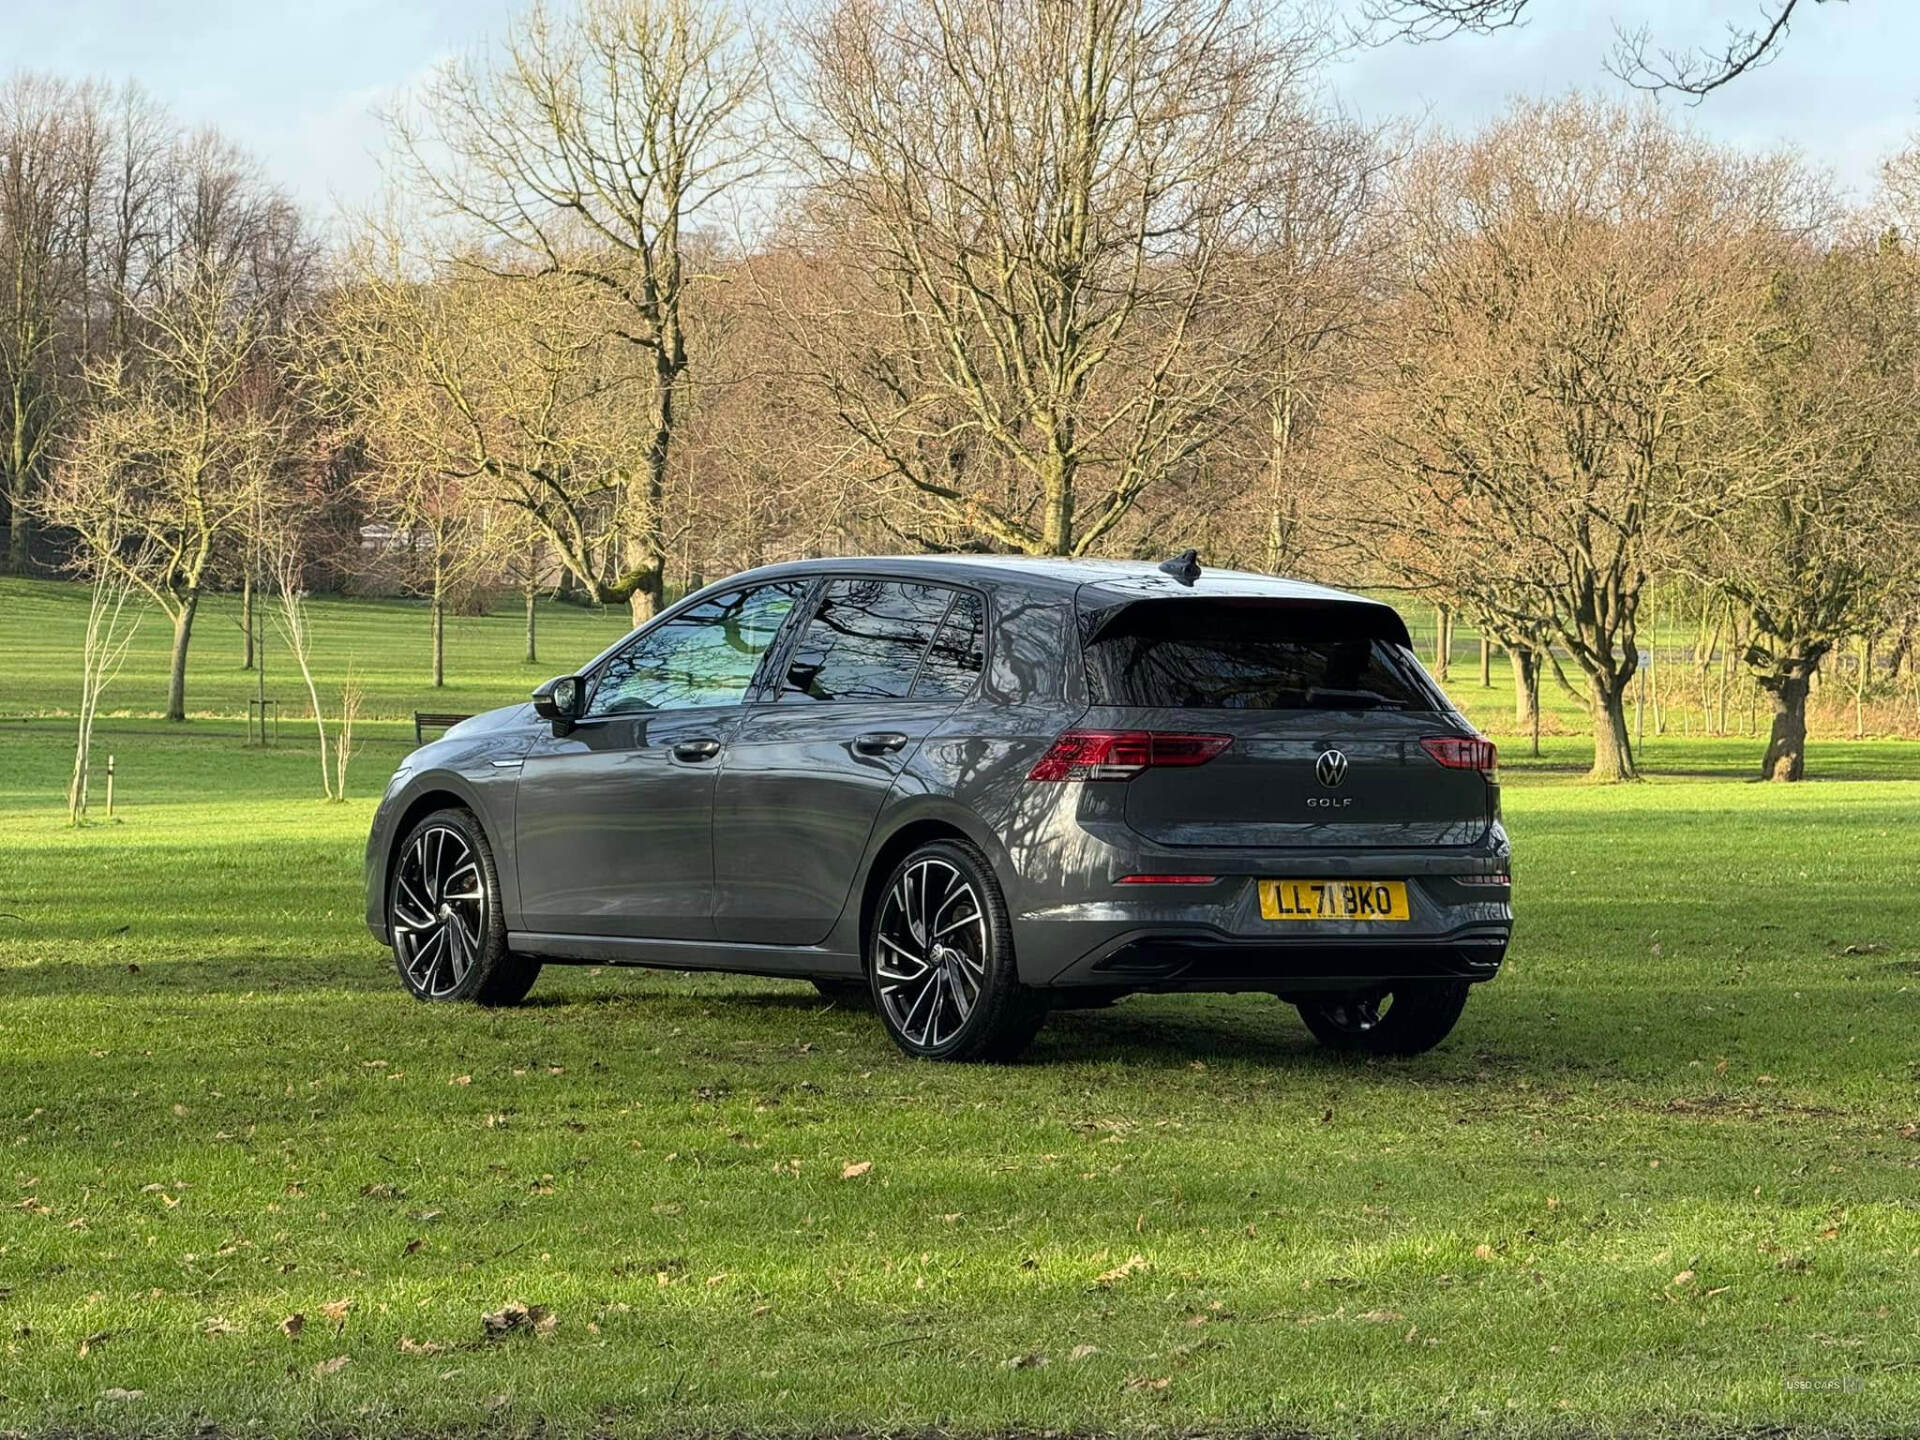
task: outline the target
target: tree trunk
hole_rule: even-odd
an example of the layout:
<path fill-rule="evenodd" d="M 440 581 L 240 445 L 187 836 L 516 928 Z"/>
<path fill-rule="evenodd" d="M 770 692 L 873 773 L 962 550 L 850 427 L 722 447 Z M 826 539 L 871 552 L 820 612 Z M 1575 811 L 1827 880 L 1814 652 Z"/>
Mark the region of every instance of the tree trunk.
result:
<path fill-rule="evenodd" d="M 243 577 L 241 623 L 243 634 L 243 670 L 253 670 L 255 663 L 254 604 L 254 589 L 252 575 Z"/>
<path fill-rule="evenodd" d="M 1525 646 L 1508 646 L 1512 666 L 1514 685 L 1514 719 L 1516 728 L 1524 732 L 1531 730 L 1536 720 L 1537 662 L 1533 649 Z"/>
<path fill-rule="evenodd" d="M 1595 750 L 1595 758 L 1588 777 L 1594 781 L 1609 783 L 1637 779 L 1624 704 L 1627 677 L 1616 676 L 1603 680 L 1599 677 L 1591 677 L 1593 696 L 1591 704 Z"/>
<path fill-rule="evenodd" d="M 1809 684 L 1805 674 L 1788 674 L 1763 682 L 1773 703 L 1772 729 L 1761 769 L 1761 777 L 1768 781 L 1793 782 L 1804 778 L 1806 731 L 1806 706 Z"/>
<path fill-rule="evenodd" d="M 185 720 L 185 682 L 188 651 L 199 595 L 197 587 L 185 591 L 180 609 L 175 616 L 170 665 L 167 705 L 165 718 L 170 721 L 180 722 Z"/>
<path fill-rule="evenodd" d="M 659 579 L 657 574 L 651 586 L 644 584 L 634 589 L 628 599 L 631 624 L 637 628 L 651 620 L 661 607 L 656 594 Z"/>
<path fill-rule="evenodd" d="M 22 470 L 12 477 L 8 495 L 9 513 L 9 539 L 6 568 L 15 575 L 27 575 L 31 566 L 32 517 L 27 502 L 27 476 Z"/>
<path fill-rule="evenodd" d="M 431 603 L 431 660 L 432 684 L 434 688 L 441 688 L 444 684 L 444 603 L 437 589 Z"/>
<path fill-rule="evenodd" d="M 1042 551 L 1049 555 L 1068 555 L 1072 553 L 1074 530 L 1073 466 L 1067 456 L 1056 452 L 1049 454 L 1042 478 L 1044 505 L 1042 520 Z"/>
<path fill-rule="evenodd" d="M 536 596 L 537 590 L 534 571 L 530 568 L 528 578 L 524 588 L 525 612 L 525 663 L 532 665 L 538 663 L 536 627 Z"/>
<path fill-rule="evenodd" d="M 1292 559 L 1299 523 L 1298 502 L 1292 492 L 1290 454 L 1293 434 L 1294 402 L 1292 386 L 1283 384 L 1276 395 L 1271 411 L 1271 439 L 1269 461 L 1269 520 L 1265 569 L 1272 574 L 1283 574 Z"/>
<path fill-rule="evenodd" d="M 1479 683 L 1482 688 L 1491 688 L 1491 640 L 1483 633 L 1479 640 Z"/>

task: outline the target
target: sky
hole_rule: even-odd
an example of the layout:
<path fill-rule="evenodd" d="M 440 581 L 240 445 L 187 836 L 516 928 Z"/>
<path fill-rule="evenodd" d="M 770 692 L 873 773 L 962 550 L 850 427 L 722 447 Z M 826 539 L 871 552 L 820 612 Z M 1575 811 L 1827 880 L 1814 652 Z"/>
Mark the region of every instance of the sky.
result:
<path fill-rule="evenodd" d="M 378 107 L 402 96 L 435 66 L 497 34 L 512 11 L 510 0 L 0 0 L 0 72 L 27 69 L 139 82 L 190 125 L 215 125 L 255 153 L 273 177 L 318 216 L 371 199 L 380 185 Z M 1920 4 L 1913 0 L 1853 0 L 1807 7 L 1780 59 L 1696 104 L 1664 101 L 1716 139 L 1758 150 L 1790 145 L 1830 168 L 1862 199 L 1869 195 L 1880 160 L 1920 127 Z M 1572 87 L 1624 91 L 1603 69 L 1616 26 L 1651 25 L 1657 42 L 1674 46 L 1716 40 L 1729 19 L 1752 21 L 1761 0 L 1534 0 L 1530 24 L 1489 37 L 1461 36 L 1436 44 L 1395 43 L 1357 51 L 1329 71 L 1329 92 L 1345 108 L 1371 121 L 1406 117 L 1468 129 L 1520 94 L 1558 93 Z M 774 19 L 785 6 L 775 0 L 765 6 Z"/>

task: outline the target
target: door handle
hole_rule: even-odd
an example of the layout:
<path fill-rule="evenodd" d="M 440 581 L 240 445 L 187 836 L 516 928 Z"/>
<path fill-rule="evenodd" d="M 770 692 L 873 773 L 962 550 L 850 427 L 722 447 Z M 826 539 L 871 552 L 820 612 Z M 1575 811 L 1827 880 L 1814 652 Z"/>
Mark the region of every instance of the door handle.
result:
<path fill-rule="evenodd" d="M 676 742 L 672 747 L 672 753 L 676 759 L 692 763 L 702 762 L 713 758 L 718 755 L 722 747 L 718 740 L 708 737 L 699 737 Z"/>
<path fill-rule="evenodd" d="M 877 756 L 898 752 L 907 744 L 909 736 L 901 732 L 889 731 L 876 731 L 860 735 L 852 743 L 853 750 L 860 755 Z"/>

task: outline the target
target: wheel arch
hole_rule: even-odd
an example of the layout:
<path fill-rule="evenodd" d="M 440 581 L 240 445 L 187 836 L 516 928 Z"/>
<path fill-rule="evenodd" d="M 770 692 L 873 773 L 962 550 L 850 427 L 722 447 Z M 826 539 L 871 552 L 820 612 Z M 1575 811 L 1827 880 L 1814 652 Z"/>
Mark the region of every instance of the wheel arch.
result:
<path fill-rule="evenodd" d="M 500 845 L 488 826 L 482 809 L 474 797 L 449 776 L 430 776 L 397 813 L 388 832 L 381 861 L 380 884 L 381 904 L 384 912 L 386 890 L 389 886 L 393 867 L 401 846 L 412 828 L 428 815 L 440 810 L 454 808 L 463 809 L 473 815 L 494 854 L 496 867 L 499 863 Z"/>
<path fill-rule="evenodd" d="M 871 927 L 885 880 L 902 858 L 922 845 L 940 839 L 961 840 L 983 851 L 1004 893 L 1006 889 L 1006 856 L 989 830 L 968 812 L 954 808 L 942 807 L 937 810 L 919 810 L 903 816 L 872 849 L 860 882 L 856 940 L 862 973 L 866 967 Z"/>

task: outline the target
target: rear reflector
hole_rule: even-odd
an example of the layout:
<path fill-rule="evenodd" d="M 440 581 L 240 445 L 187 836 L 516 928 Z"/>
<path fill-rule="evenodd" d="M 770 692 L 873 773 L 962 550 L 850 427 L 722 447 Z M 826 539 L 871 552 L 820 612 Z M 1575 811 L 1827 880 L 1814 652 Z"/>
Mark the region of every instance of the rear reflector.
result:
<path fill-rule="evenodd" d="M 1127 780 L 1149 768 L 1194 766 L 1204 764 L 1231 745 L 1230 735 L 1134 731 L 1071 730 L 1061 734 L 1029 772 L 1027 779 L 1034 781 Z"/>
<path fill-rule="evenodd" d="M 1205 885 L 1214 883 L 1218 877 L 1211 875 L 1177 874 L 1137 874 L 1121 877 L 1116 883 L 1126 885 Z"/>
<path fill-rule="evenodd" d="M 1511 884 L 1510 874 L 1504 872 L 1495 874 L 1462 875 L 1453 877 L 1458 883 L 1465 885 L 1507 886 Z"/>
<path fill-rule="evenodd" d="M 1481 738 L 1448 736 L 1423 739 L 1419 742 L 1423 750 L 1442 765 L 1449 768 L 1477 770 L 1490 773 L 1497 767 L 1497 749 L 1493 742 Z"/>

